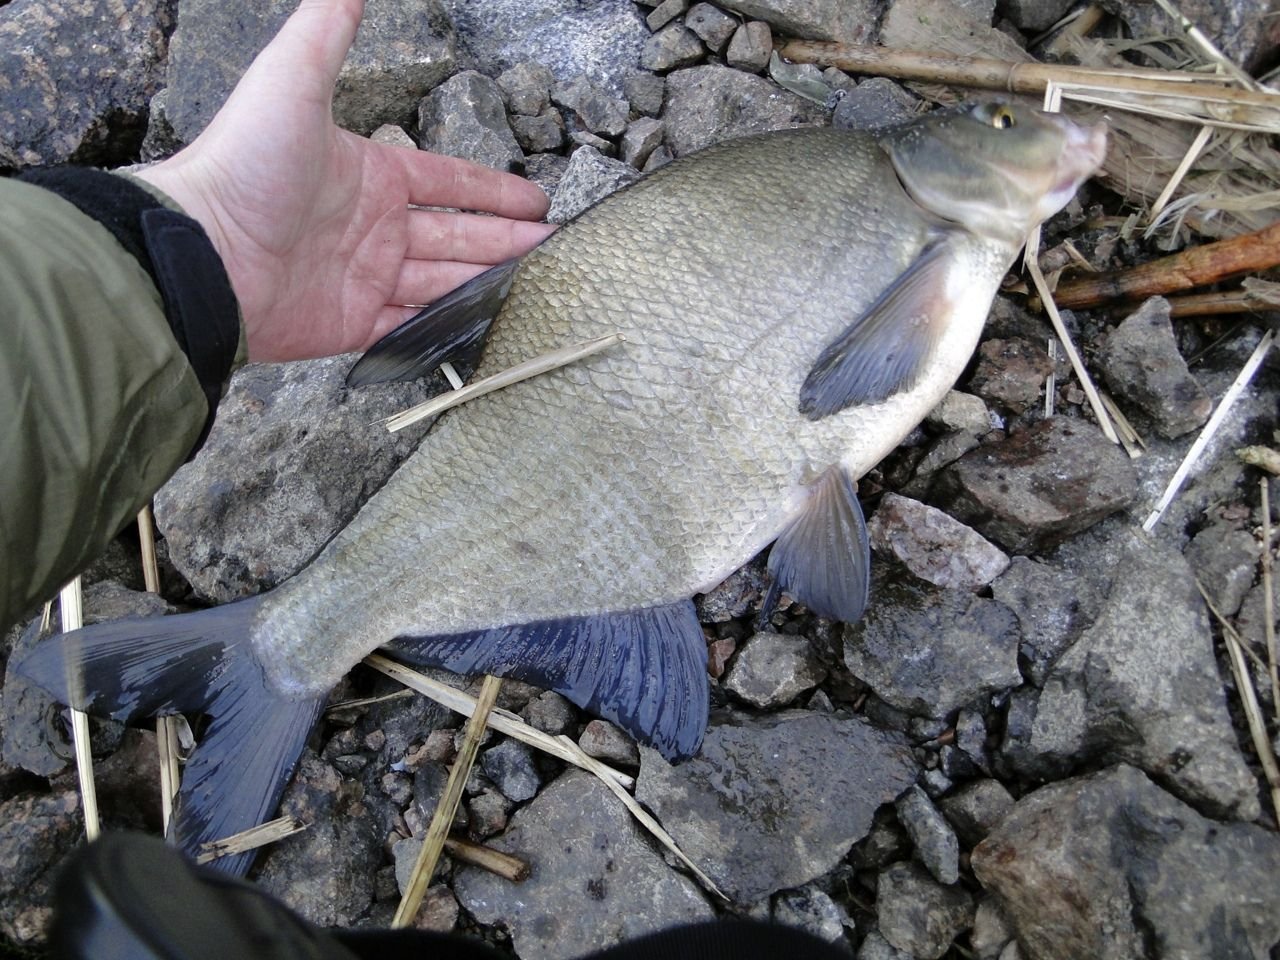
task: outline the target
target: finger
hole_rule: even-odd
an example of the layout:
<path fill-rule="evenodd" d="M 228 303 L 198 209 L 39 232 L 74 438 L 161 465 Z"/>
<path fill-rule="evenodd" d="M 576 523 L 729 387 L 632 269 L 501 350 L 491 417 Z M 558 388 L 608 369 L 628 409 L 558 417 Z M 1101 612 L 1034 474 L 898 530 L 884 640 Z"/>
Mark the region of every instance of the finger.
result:
<path fill-rule="evenodd" d="M 554 225 L 490 216 L 414 209 L 410 211 L 408 245 L 406 255 L 409 259 L 455 261 L 480 264 L 495 264 L 525 254 L 554 231 Z"/>
<path fill-rule="evenodd" d="M 409 202 L 421 206 L 455 207 L 460 209 L 486 212 L 523 220 L 540 220 L 545 216 L 549 203 L 545 193 L 535 184 L 515 175 L 501 172 L 464 160 L 424 151 L 413 151 L 381 144 L 402 167 L 409 184 Z"/>
<path fill-rule="evenodd" d="M 301 0 L 300 4 L 251 67 L 249 75 L 257 72 L 275 83 L 286 77 L 293 95 L 329 102 L 338 73 L 353 42 L 363 13 L 364 0 Z"/>
<path fill-rule="evenodd" d="M 430 304 L 458 286 L 489 269 L 491 264 L 454 261 L 420 260 L 406 260 L 402 265 L 395 288 L 389 298 L 389 304 L 417 306 Z"/>

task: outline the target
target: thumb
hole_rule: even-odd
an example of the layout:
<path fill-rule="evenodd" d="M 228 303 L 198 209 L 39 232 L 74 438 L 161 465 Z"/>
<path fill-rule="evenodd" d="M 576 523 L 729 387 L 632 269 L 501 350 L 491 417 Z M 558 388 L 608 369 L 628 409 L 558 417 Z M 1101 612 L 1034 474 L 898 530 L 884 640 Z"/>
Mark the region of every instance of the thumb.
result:
<path fill-rule="evenodd" d="M 364 0 L 302 0 L 273 39 L 260 53 L 245 75 L 244 80 L 251 84 L 264 83 L 290 89 L 294 97 L 329 103 L 340 68 L 353 42 L 362 17 Z"/>

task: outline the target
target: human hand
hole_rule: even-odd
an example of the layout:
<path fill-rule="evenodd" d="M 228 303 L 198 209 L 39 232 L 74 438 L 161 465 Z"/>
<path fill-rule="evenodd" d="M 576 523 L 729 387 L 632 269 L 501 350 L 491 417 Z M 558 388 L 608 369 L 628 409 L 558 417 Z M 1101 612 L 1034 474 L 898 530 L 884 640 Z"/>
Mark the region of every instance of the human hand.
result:
<path fill-rule="evenodd" d="M 169 195 L 205 228 L 225 265 L 244 317 L 251 360 L 296 360 L 366 348 L 426 303 L 493 265 L 528 251 L 555 228 L 534 222 L 545 214 L 548 201 L 540 188 L 528 181 L 457 159 L 373 142 L 336 127 L 331 117 L 333 85 L 360 21 L 364 0 L 301 0 L 300 6 L 249 68 L 220 112 L 194 142 L 174 156 L 137 174 Z M 483 211 L 497 216 L 412 209 L 409 204 Z"/>

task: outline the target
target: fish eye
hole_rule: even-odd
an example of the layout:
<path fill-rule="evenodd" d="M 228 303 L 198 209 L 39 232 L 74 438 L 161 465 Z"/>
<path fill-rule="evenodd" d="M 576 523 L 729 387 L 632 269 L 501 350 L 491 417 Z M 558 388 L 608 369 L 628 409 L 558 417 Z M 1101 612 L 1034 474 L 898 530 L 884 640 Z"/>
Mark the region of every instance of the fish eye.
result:
<path fill-rule="evenodd" d="M 998 105 L 992 112 L 990 119 L 992 126 L 997 129 L 1008 129 L 1016 126 L 1016 120 L 1012 111 L 1008 106 L 1002 105 Z"/>

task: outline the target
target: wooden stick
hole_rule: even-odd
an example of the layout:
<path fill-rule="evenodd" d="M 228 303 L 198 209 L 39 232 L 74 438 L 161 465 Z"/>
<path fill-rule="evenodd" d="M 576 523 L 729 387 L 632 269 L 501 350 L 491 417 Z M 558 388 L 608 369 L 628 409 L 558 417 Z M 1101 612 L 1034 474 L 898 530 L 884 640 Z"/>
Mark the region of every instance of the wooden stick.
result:
<path fill-rule="evenodd" d="M 444 842 L 444 846 L 456 859 L 484 869 L 511 882 L 518 883 L 527 879 L 531 873 L 531 867 L 529 863 L 521 859 L 489 847 L 449 836 Z"/>
<path fill-rule="evenodd" d="M 195 859 L 197 863 L 204 864 L 221 857 L 250 851 L 300 832 L 308 828 L 309 824 L 291 816 L 284 816 L 252 827 L 228 837 L 203 843 Z"/>
<path fill-rule="evenodd" d="M 443 795 L 438 803 L 415 865 L 409 885 L 398 907 L 392 922 L 394 928 L 406 927 L 412 923 L 420 907 L 442 850 L 485 731 L 487 718 L 495 703 L 502 682 L 499 678 L 485 675 L 475 711 L 467 725 L 463 744 L 454 763 Z"/>
<path fill-rule="evenodd" d="M 1179 72 L 1137 68 L 1120 70 L 1051 65 L 1033 62 L 1018 63 L 979 57 L 942 56 L 924 51 L 895 49 L 866 45 L 794 40 L 782 47 L 781 56 L 791 61 L 833 66 L 845 71 L 924 82 L 941 83 L 1031 95 L 1040 94 L 1050 82 L 1075 89 L 1120 91 L 1176 100 L 1199 121 L 1226 127 L 1246 126 L 1274 130 L 1280 127 L 1280 95 L 1237 89 L 1208 77 Z M 1195 110 L 1200 103 L 1207 105 L 1205 110 Z"/>
<path fill-rule="evenodd" d="M 1171 318 L 1224 315 L 1274 310 L 1280 306 L 1269 298 L 1244 288 L 1225 291 L 1167 297 Z M 1136 300 L 1113 305 L 1117 308 L 1133 309 L 1140 304 Z"/>
<path fill-rule="evenodd" d="M 73 743 L 85 822 L 86 838 L 91 841 L 97 838 L 101 830 L 92 763 L 88 715 L 72 707 L 71 712 Z M 81 628 L 83 623 L 81 577 L 77 576 L 61 590 L 59 597 L 62 629 L 64 633 Z M 70 682 L 67 687 L 74 691 L 80 684 L 76 682 Z"/>
<path fill-rule="evenodd" d="M 1249 273 L 1263 271 L 1280 265 L 1280 222 L 1254 232 L 1202 245 L 1125 270 L 1092 274 L 1060 283 L 1054 293 L 1054 298 L 1059 307 L 1070 309 L 1089 308 L 1117 301 L 1141 300 L 1151 296 L 1187 290 Z"/>

